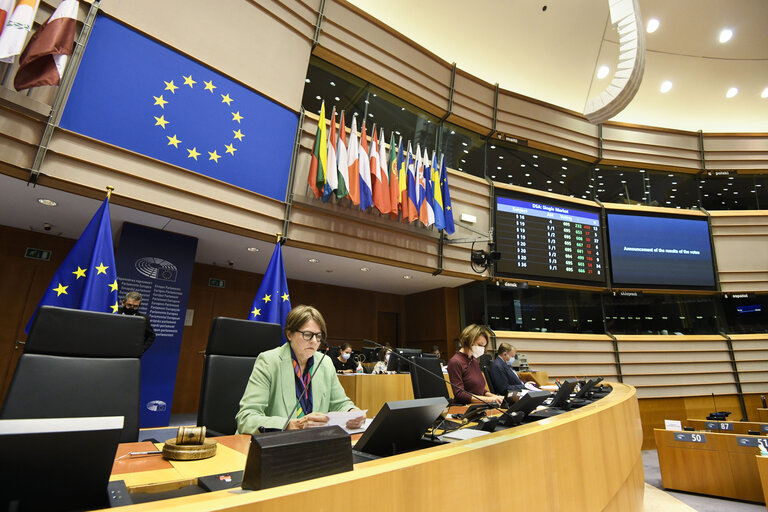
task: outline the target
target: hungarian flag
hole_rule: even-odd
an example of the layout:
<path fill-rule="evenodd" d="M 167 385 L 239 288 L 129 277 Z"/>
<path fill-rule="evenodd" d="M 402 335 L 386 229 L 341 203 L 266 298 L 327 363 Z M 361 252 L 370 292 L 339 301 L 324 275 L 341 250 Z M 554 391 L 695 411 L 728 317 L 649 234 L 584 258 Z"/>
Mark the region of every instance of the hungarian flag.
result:
<path fill-rule="evenodd" d="M 417 198 L 416 169 L 416 159 L 412 152 L 411 144 L 409 141 L 407 161 L 407 193 L 403 200 L 403 222 L 412 222 L 418 219 Z M 417 155 L 421 147 L 417 145 Z"/>
<path fill-rule="evenodd" d="M 395 143 L 395 135 L 393 131 L 391 137 L 389 159 L 387 167 L 389 174 L 388 178 L 390 191 L 390 214 L 391 218 L 396 219 L 398 214 L 399 190 L 398 163 L 397 165 L 398 156 L 397 147 Z M 403 146 L 401 142 L 399 146 Z"/>
<path fill-rule="evenodd" d="M 12 11 L 14 6 L 15 0 L 0 0 L 0 34 L 2 34 L 8 16 Z"/>
<path fill-rule="evenodd" d="M 436 162 L 433 158 L 433 164 L 431 180 L 431 184 L 434 192 L 433 207 L 435 218 L 435 226 L 437 230 L 441 230 L 445 229 L 445 223 L 444 208 L 440 183 L 440 169 L 436 166 Z M 441 157 L 441 167 L 444 166 L 444 153 Z"/>
<path fill-rule="evenodd" d="M 354 115 L 347 145 L 348 189 L 348 195 L 354 204 L 357 205 L 360 203 L 360 195 L 359 180 L 360 176 L 359 159 L 359 144 L 357 131 L 356 118 Z"/>
<path fill-rule="evenodd" d="M 69 57 L 73 53 L 78 9 L 78 0 L 64 0 L 40 28 L 31 38 L 19 60 L 20 64 L 14 80 L 14 86 L 17 91 L 33 87 L 49 85 L 59 85 Z"/>
<path fill-rule="evenodd" d="M 311 162 L 308 177 L 308 184 L 314 193 L 315 197 L 320 198 L 325 185 L 325 180 L 327 165 L 327 140 L 325 118 L 325 107 L 323 101 L 321 108 Z"/>
<path fill-rule="evenodd" d="M 327 144 L 327 160 L 326 179 L 325 186 L 323 190 L 322 201 L 327 202 L 333 194 L 338 186 L 337 155 L 336 157 L 336 127 L 335 120 L 336 112 L 334 105 L 330 119 L 331 127 L 330 133 Z"/>
<path fill-rule="evenodd" d="M 376 189 L 374 189 L 374 204 L 382 214 L 387 214 L 391 212 L 390 199 L 390 192 L 387 161 L 386 156 L 384 128 L 380 129 L 379 144 L 379 169 L 377 175 L 379 183 L 379 198 L 377 203 L 377 196 Z M 393 151 L 392 145 L 389 152 Z"/>
<path fill-rule="evenodd" d="M 20 55 L 28 34 L 34 22 L 36 12 L 39 4 L 39 0 L 20 0 L 10 17 L 6 21 L 5 26 L 0 37 L 0 61 L 9 63 L 13 62 L 15 56 Z"/>
<path fill-rule="evenodd" d="M 349 180 L 348 175 L 348 162 L 347 149 L 345 141 L 346 131 L 344 111 L 342 111 L 340 116 L 339 129 L 339 133 L 336 152 L 337 158 L 337 181 L 336 198 L 341 199 L 349 195 L 348 184 Z"/>
<path fill-rule="evenodd" d="M 359 205 L 362 210 L 367 210 L 372 204 L 371 173 L 369 155 L 366 147 L 367 143 L 367 139 L 365 121 L 363 121 L 360 139 L 359 164 Z M 375 126 L 374 131 L 375 134 Z"/>

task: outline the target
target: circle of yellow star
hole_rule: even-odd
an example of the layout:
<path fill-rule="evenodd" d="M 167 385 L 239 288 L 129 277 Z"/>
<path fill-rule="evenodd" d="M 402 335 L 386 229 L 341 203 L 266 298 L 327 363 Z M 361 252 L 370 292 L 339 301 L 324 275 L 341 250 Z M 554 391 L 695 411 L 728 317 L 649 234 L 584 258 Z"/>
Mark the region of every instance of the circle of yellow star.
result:
<path fill-rule="evenodd" d="M 170 123 L 164 119 L 164 115 L 163 115 L 159 117 L 153 116 L 154 117 L 156 121 L 155 126 L 161 126 L 164 130 L 166 124 Z"/>
<path fill-rule="evenodd" d="M 222 97 L 222 101 L 223 103 L 227 103 L 227 105 L 230 105 L 233 100 L 229 95 L 228 93 L 225 95 L 221 95 Z"/>
<path fill-rule="evenodd" d="M 233 115 L 233 121 L 235 121 L 239 123 L 243 118 L 239 111 L 238 112 L 234 112 L 230 113 Z"/>
<path fill-rule="evenodd" d="M 289 295 L 286 293 L 284 293 L 281 297 L 283 301 L 284 302 L 288 300 L 289 299 Z"/>
<path fill-rule="evenodd" d="M 226 147 L 226 151 L 225 152 L 233 155 L 234 157 L 234 152 L 238 150 L 235 148 L 234 148 L 233 144 L 226 144 L 225 147 Z"/>
<path fill-rule="evenodd" d="M 118 287 L 118 283 L 116 279 L 114 282 L 108 285 L 110 287 L 110 291 L 117 291 Z"/>
<path fill-rule="evenodd" d="M 217 87 L 212 84 L 212 81 L 204 81 L 205 85 L 205 90 L 207 90 L 213 93 L 213 90 Z"/>
<path fill-rule="evenodd" d="M 216 150 L 212 151 L 214 152 L 208 152 L 210 156 L 209 159 L 209 160 L 213 160 L 217 163 L 218 163 L 218 159 L 222 157 L 221 156 L 217 154 Z"/>
<path fill-rule="evenodd" d="M 188 158 L 193 158 L 197 161 L 197 157 L 202 153 L 200 153 L 196 151 L 196 147 L 191 148 L 193 149 L 187 149 L 188 153 L 189 153 Z"/>
<path fill-rule="evenodd" d="M 179 86 L 175 86 L 173 80 L 169 82 L 164 82 L 166 85 L 165 90 L 170 90 L 174 95 L 175 93 L 175 89 L 179 88 L 177 87 Z"/>
<path fill-rule="evenodd" d="M 254 308 L 254 310 L 250 313 L 254 316 L 259 316 L 261 310 L 256 308 Z"/>
<path fill-rule="evenodd" d="M 182 75 L 184 79 L 184 85 L 189 85 L 191 89 L 192 87 L 193 89 L 193 85 L 197 83 L 197 82 L 192 79 L 191 75 L 189 76 L 184 76 Z"/>
<path fill-rule="evenodd" d="M 157 96 L 153 96 L 155 100 L 155 101 L 154 105 L 158 105 L 161 106 L 162 109 L 164 109 L 164 105 L 169 102 L 165 100 L 164 99 L 162 95 L 158 97 Z"/>
<path fill-rule="evenodd" d="M 266 303 L 271 301 L 271 295 L 269 295 L 265 294 L 265 296 L 262 300 Z"/>
<path fill-rule="evenodd" d="M 106 276 L 106 270 L 110 267 L 108 266 L 104 266 L 102 261 L 99 266 L 95 267 L 97 271 L 97 275 L 101 274 L 105 274 Z"/>
<path fill-rule="evenodd" d="M 238 129 L 237 131 L 233 130 L 234 136 L 234 138 L 239 139 L 237 140 L 242 141 L 242 139 L 244 136 L 244 134 Z"/>
<path fill-rule="evenodd" d="M 57 292 L 57 297 L 61 295 L 62 294 L 68 294 L 66 290 L 67 290 L 68 286 L 63 286 L 60 282 L 58 286 L 59 287 L 52 289 Z"/>
<path fill-rule="evenodd" d="M 76 271 L 72 272 L 76 277 L 76 279 L 79 279 L 81 277 L 86 277 L 86 269 L 83 269 L 78 266 Z"/>
<path fill-rule="evenodd" d="M 168 140 L 169 140 L 168 145 L 172 145 L 177 148 L 178 148 L 178 144 L 182 141 L 177 138 L 176 135 L 175 133 L 172 138 L 167 136 Z"/>

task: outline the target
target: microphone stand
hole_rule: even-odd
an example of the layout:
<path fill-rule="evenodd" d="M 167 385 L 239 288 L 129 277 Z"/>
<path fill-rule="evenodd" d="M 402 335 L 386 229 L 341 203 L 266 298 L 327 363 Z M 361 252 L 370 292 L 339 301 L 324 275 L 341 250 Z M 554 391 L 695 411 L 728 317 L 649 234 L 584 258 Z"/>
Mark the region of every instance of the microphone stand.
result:
<path fill-rule="evenodd" d="M 286 422 L 280 430 L 285 431 L 293 418 L 293 414 L 295 414 L 298 407 L 302 398 L 305 398 L 308 392 L 308 388 L 309 386 L 305 386 L 303 393 L 297 398 L 293 409 L 289 415 Z M 323 339 L 321 342 L 326 348 L 321 358 L 315 367 L 310 375 L 310 385 L 315 374 L 321 365 L 323 360 L 329 352 L 330 346 Z M 314 354 L 312 357 L 314 358 Z"/>
<path fill-rule="evenodd" d="M 509 417 L 514 423 L 518 423 L 522 419 L 513 413 L 511 414 L 505 410 L 492 404 L 487 402 L 481 397 L 464 389 L 460 386 L 451 383 L 451 386 L 477 399 L 486 404 L 488 408 L 492 408 L 502 413 L 502 415 Z M 444 378 L 437 376 L 433 372 L 398 353 L 394 348 L 389 355 L 394 355 L 402 360 L 405 360 L 409 365 L 420 369 L 431 376 L 438 379 L 442 382 L 445 382 Z M 380 348 L 384 348 L 384 346 L 374 341 L 366 339 L 362 339 L 363 343 L 368 343 Z M 443 422 L 447 419 L 444 417 Z"/>

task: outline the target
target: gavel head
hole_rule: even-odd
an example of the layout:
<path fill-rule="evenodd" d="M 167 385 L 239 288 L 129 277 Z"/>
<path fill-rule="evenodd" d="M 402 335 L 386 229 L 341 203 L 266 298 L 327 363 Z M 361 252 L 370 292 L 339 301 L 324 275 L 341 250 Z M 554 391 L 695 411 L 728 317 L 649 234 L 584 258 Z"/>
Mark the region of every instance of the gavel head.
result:
<path fill-rule="evenodd" d="M 181 445 L 201 445 L 205 441 L 206 431 L 206 426 L 180 426 L 177 431 L 176 444 Z"/>

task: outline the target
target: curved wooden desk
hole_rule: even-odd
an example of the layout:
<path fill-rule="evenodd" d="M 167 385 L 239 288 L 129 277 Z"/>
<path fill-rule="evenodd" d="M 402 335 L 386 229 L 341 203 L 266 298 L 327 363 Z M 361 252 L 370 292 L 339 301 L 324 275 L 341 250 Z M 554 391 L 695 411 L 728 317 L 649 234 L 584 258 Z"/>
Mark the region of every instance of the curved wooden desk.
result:
<path fill-rule="evenodd" d="M 614 382 L 612 393 L 595 403 L 555 417 L 481 437 L 355 465 L 354 471 L 259 491 L 249 492 L 235 489 L 124 507 L 125 512 L 152 510 L 258 510 L 262 512 L 281 512 L 285 510 L 346 510 L 355 502 L 367 512 L 401 510 L 460 510 L 505 511 L 511 509 L 546 511 L 578 510 L 595 511 L 643 511 L 644 476 L 641 455 L 642 432 L 635 388 Z M 247 449 L 247 436 L 237 436 L 240 447 Z"/>

